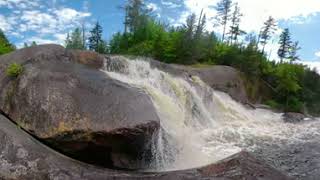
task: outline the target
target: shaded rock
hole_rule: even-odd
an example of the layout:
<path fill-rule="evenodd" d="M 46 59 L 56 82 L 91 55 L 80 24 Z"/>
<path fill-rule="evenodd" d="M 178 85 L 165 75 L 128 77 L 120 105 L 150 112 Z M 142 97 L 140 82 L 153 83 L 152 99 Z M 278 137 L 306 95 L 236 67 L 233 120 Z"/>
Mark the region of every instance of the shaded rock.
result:
<path fill-rule="evenodd" d="M 161 70 L 177 76 L 181 76 L 185 78 L 192 78 L 192 76 L 197 76 L 201 78 L 201 80 L 211 87 L 215 89 L 226 93 L 230 95 L 234 99 L 238 101 L 243 103 L 247 103 L 248 99 L 245 88 L 244 83 L 241 77 L 241 73 L 237 70 L 231 67 L 227 66 L 216 65 L 214 66 L 202 68 L 195 68 L 188 66 L 179 65 L 171 64 L 167 64 L 152 60 L 150 60 L 152 66 Z"/>
<path fill-rule="evenodd" d="M 307 117 L 303 114 L 299 113 L 288 112 L 283 114 L 283 118 L 284 122 L 291 123 L 298 123 L 304 121 L 304 119 Z"/>
<path fill-rule="evenodd" d="M 90 58 L 96 59 L 97 54 L 88 52 L 68 51 L 58 45 L 43 45 L 20 50 L 0 57 L 0 109 L 20 126 L 32 134 L 48 143 L 52 146 L 69 155 L 84 161 L 110 167 L 136 169 L 145 166 L 144 162 L 150 158 L 151 150 L 151 137 L 159 130 L 159 119 L 150 98 L 141 90 L 112 79 L 103 72 L 97 69 L 101 61 L 91 63 Z M 4 73 L 9 64 L 15 62 L 24 65 L 24 72 L 16 79 L 10 78 Z"/>
<path fill-rule="evenodd" d="M 235 180 L 239 179 L 266 180 L 285 180 L 291 179 L 280 172 L 260 162 L 246 152 L 242 152 L 231 157 L 214 164 L 199 168 L 194 169 L 170 172 L 147 173 L 139 172 L 128 172 L 97 167 L 80 162 L 69 158 L 52 150 L 30 136 L 0 114 L 0 179 L 25 180 L 93 180 L 116 179 L 126 180 L 141 179 L 150 180 L 148 179 L 159 180 L 189 180 L 198 179 L 206 180 L 210 179 L 219 180 Z"/>

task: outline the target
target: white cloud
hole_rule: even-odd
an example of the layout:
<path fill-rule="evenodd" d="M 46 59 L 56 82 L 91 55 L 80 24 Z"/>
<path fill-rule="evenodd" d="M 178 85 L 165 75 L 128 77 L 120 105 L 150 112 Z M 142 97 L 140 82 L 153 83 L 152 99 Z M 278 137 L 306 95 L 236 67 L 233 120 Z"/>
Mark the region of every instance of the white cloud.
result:
<path fill-rule="evenodd" d="M 55 34 L 52 36 L 56 39 L 55 40 L 57 43 L 62 45 L 63 43 L 64 45 L 65 40 L 67 35 L 64 33 L 57 33 L 59 34 Z"/>
<path fill-rule="evenodd" d="M 156 11 L 160 9 L 156 4 L 152 3 L 148 3 L 147 6 L 147 8 L 153 10 L 151 11 Z"/>
<path fill-rule="evenodd" d="M 0 8 L 5 8 L 11 13 L 6 13 L 0 14 L 0 27 L 9 35 L 17 37 L 21 39 L 21 41 L 16 43 L 18 47 L 22 47 L 24 42 L 29 42 L 35 41 L 39 44 L 48 43 L 54 43 L 63 44 L 64 42 L 65 34 L 72 29 L 84 22 L 84 20 L 92 15 L 88 11 L 88 1 L 84 1 L 83 6 L 83 11 L 79 11 L 74 9 L 58 5 L 58 1 L 54 0 L 48 1 L 32 0 L 0 0 Z M 32 36 L 30 39 L 30 33 Z"/>
<path fill-rule="evenodd" d="M 301 63 L 305 65 L 306 65 L 312 69 L 314 69 L 315 68 L 319 74 L 320 72 L 320 62 L 316 61 L 302 61 L 298 62 Z"/>
<path fill-rule="evenodd" d="M 168 8 L 176 8 L 181 7 L 181 4 L 177 4 L 169 1 L 161 0 L 161 4 L 167 7 Z"/>
<path fill-rule="evenodd" d="M 320 58 L 320 51 L 319 51 L 315 53 L 315 56 L 318 58 Z"/>
<path fill-rule="evenodd" d="M 62 8 L 60 9 L 55 9 L 54 12 L 55 16 L 59 21 L 68 22 L 72 22 L 72 21 L 81 19 L 87 17 L 91 16 L 91 13 L 85 12 L 80 12 L 70 8 Z"/>
<path fill-rule="evenodd" d="M 4 16 L 0 14 L 0 26 L 3 31 L 7 31 L 11 29 L 12 27 Z"/>
<path fill-rule="evenodd" d="M 40 7 L 39 2 L 39 0 L 31 0 L 33 1 L 29 0 L 0 0 L 0 7 L 6 7 L 10 9 L 16 8 L 23 9 L 30 9 L 36 7 Z"/>

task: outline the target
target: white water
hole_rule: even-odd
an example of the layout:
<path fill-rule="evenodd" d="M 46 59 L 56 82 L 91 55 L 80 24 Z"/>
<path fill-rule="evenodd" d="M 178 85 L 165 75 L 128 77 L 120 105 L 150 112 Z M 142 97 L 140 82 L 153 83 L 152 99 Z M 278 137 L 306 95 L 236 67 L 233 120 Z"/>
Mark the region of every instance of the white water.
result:
<path fill-rule="evenodd" d="M 106 67 L 105 72 L 113 78 L 144 90 L 151 98 L 157 110 L 160 118 L 161 128 L 160 134 L 155 136 L 154 152 L 155 156 L 153 167 L 160 171 L 169 170 L 185 169 L 202 166 L 225 158 L 242 150 L 254 151 L 260 143 L 285 143 L 289 144 L 301 141 L 305 141 L 305 137 L 312 135 L 320 135 L 318 128 L 311 123 L 308 124 L 298 125 L 283 123 L 281 115 L 270 111 L 261 109 L 253 110 L 247 109 L 242 105 L 231 99 L 227 94 L 214 90 L 201 81 L 198 77 L 192 77 L 187 80 L 180 78 L 174 77 L 160 70 L 151 68 L 149 62 L 142 60 L 129 60 L 123 57 L 113 57 L 113 60 L 119 61 L 123 66 L 121 69 L 110 66 Z"/>

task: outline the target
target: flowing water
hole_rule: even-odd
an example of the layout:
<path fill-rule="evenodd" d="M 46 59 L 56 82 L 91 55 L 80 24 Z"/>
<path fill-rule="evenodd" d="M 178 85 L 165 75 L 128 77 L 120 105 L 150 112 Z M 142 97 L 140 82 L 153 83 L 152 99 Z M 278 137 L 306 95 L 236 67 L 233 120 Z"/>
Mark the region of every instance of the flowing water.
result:
<path fill-rule="evenodd" d="M 308 137 L 320 137 L 319 122 L 304 123 L 299 125 L 284 123 L 280 114 L 263 109 L 249 110 L 241 104 L 236 102 L 227 94 L 214 90 L 201 81 L 198 77 L 189 77 L 186 79 L 179 77 L 175 77 L 158 69 L 151 67 L 148 61 L 138 59 L 132 60 L 116 56 L 111 58 L 115 63 L 108 63 L 105 67 L 105 71 L 109 76 L 122 82 L 127 83 L 144 91 L 151 97 L 161 122 L 161 130 L 154 138 L 154 160 L 152 168 L 161 171 L 184 169 L 202 166 L 215 162 L 243 150 L 255 152 L 263 146 L 270 146 L 283 144 L 287 145 L 300 143 L 308 140 Z"/>

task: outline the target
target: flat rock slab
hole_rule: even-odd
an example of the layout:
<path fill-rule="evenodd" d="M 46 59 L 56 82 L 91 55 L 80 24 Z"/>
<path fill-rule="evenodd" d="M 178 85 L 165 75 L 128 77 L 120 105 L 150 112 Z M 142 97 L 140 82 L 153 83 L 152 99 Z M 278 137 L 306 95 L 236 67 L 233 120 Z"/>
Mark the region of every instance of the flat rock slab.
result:
<path fill-rule="evenodd" d="M 217 163 L 200 168 L 180 171 L 155 173 L 129 172 L 96 167 L 72 159 L 52 150 L 25 132 L 0 114 L 0 179 L 11 180 L 97 180 L 116 179 L 129 180 L 133 179 L 172 180 L 193 179 L 236 180 L 240 179 L 253 180 L 285 180 L 291 179 L 280 172 L 262 163 L 246 152 L 242 152 Z"/>

